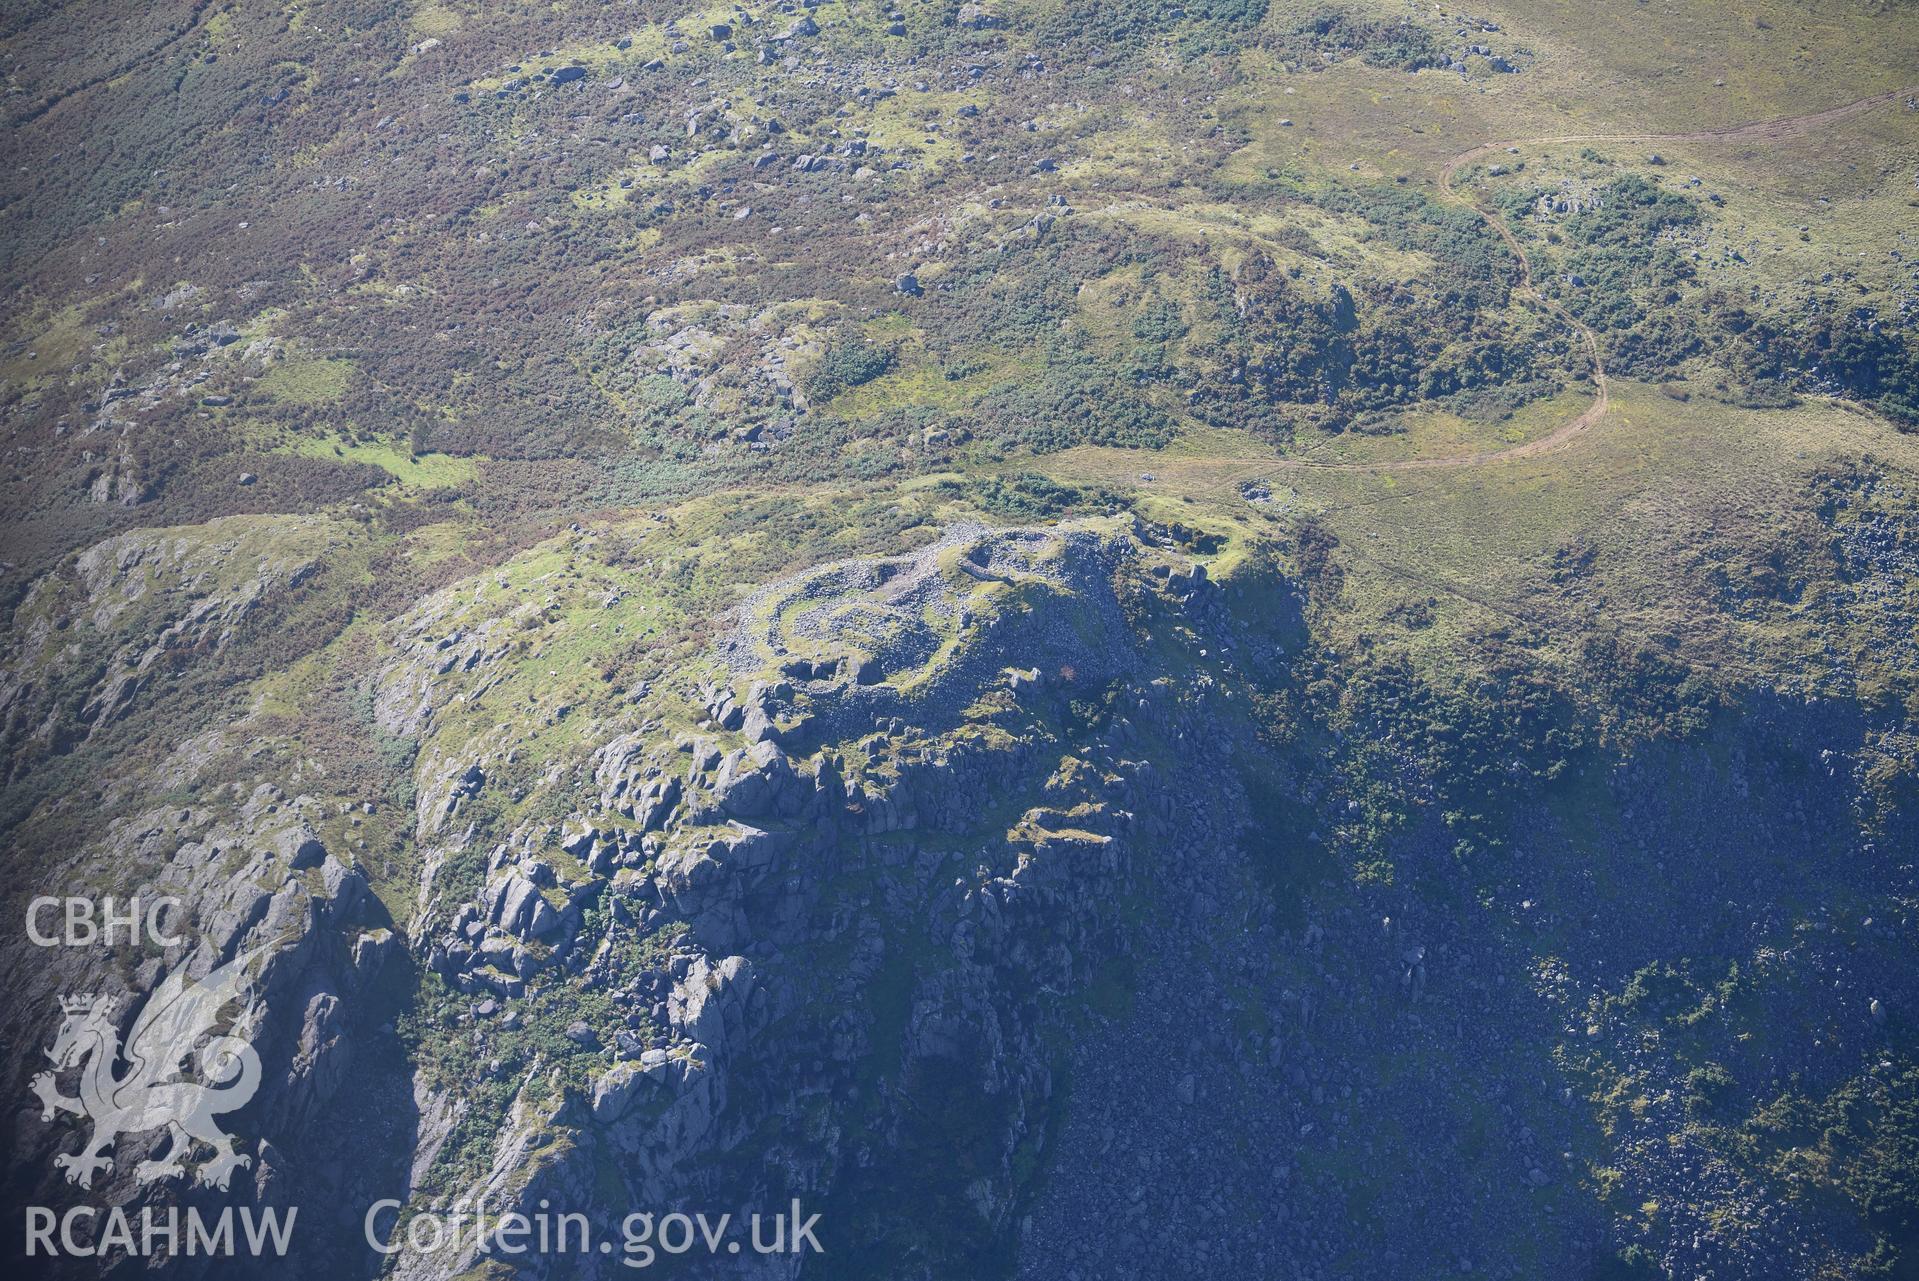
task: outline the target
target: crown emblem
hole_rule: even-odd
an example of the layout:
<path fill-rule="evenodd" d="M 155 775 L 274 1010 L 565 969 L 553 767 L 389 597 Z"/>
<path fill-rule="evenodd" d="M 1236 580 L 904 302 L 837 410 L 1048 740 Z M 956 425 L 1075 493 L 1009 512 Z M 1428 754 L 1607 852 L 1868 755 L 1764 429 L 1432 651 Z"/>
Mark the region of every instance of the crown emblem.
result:
<path fill-rule="evenodd" d="M 78 994 L 59 998 L 63 1012 L 70 1015 L 82 1015 L 91 1013 L 96 1010 L 104 1016 L 111 1015 L 116 1003 L 112 998 L 104 998 L 97 994 Z"/>

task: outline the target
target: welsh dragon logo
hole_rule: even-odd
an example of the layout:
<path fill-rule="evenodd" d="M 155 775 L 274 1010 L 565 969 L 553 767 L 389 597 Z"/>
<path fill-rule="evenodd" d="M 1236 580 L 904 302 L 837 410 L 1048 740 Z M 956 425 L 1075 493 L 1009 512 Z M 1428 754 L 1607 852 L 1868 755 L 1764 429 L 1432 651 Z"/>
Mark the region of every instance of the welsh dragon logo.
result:
<path fill-rule="evenodd" d="M 250 1000 L 224 1033 L 216 1032 L 223 1009 L 250 992 L 249 968 L 270 949 L 263 947 L 239 956 L 191 984 L 180 966 L 149 996 L 123 1046 L 114 1021 L 116 1002 L 91 996 L 62 997 L 64 1020 L 48 1054 L 55 1067 L 34 1077 L 31 1088 L 41 1101 L 43 1121 L 65 1111 L 92 1121 L 92 1135 L 79 1151 L 54 1158 L 70 1182 L 89 1189 L 97 1173 L 112 1170 L 110 1151 L 120 1137 L 165 1128 L 171 1134 L 168 1150 L 134 1168 L 139 1183 L 184 1175 L 196 1141 L 213 1149 L 213 1154 L 194 1173 L 198 1184 L 226 1189 L 234 1169 L 250 1165 L 251 1157 L 235 1151 L 233 1137 L 224 1132 L 215 1117 L 246 1105 L 258 1088 L 262 1072 L 258 1054 L 246 1039 L 254 1032 L 262 1010 Z M 79 1067 L 78 1098 L 60 1094 L 56 1074 Z M 185 1079 L 189 1059 L 200 1080 Z M 121 1059 L 127 1070 L 115 1075 Z"/>

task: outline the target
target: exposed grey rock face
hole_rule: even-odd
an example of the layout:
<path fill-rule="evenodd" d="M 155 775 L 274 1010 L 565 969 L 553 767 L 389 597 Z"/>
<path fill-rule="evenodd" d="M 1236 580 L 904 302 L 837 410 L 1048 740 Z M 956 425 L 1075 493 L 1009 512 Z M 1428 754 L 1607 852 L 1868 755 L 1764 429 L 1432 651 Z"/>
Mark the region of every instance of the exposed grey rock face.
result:
<path fill-rule="evenodd" d="M 417 796 L 379 802 L 395 841 L 366 847 L 372 803 L 332 795 L 297 754 L 258 753 L 245 723 L 177 745 L 159 764 L 101 799 L 114 818 L 46 873 L 61 882 L 177 895 L 190 941 L 174 950 L 35 959 L 7 1044 L 43 1043 L 53 997 L 88 987 L 122 996 L 131 1008 L 173 974 L 265 947 L 258 1040 L 268 1066 L 250 1133 L 258 1160 L 229 1195 L 258 1203 L 361 1207 L 390 1194 L 419 1207 L 482 1197 L 500 1213 L 543 1200 L 613 1221 L 634 1205 L 701 1205 L 715 1212 L 775 1209 L 797 1195 L 855 1240 L 910 1176 L 977 1240 L 1018 1244 L 1022 1275 L 1179 1274 L 1179 1243 L 1088 1242 L 1087 1221 L 1149 1220 L 1206 1224 L 1204 1262 L 1229 1275 L 1283 1275 L 1290 1260 L 1334 1269 L 1332 1219 L 1350 1189 L 1323 1169 L 1346 1162 L 1414 1208 L 1404 1215 L 1405 1258 L 1425 1262 L 1467 1206 L 1449 1194 L 1395 1184 L 1368 1149 L 1408 1136 L 1437 1146 L 1458 1105 L 1450 1064 L 1490 1060 L 1483 1204 L 1514 1217 L 1580 1179 L 1578 1102 L 1558 1069 L 1524 1058 L 1564 1034 L 1575 1046 L 1642 1044 L 1619 1016 L 1587 1021 L 1606 976 L 1631 973 L 1605 939 L 1731 953 L 1766 900 L 1695 868 L 1682 891 L 1648 898 L 1627 923 L 1531 919 L 1533 895 L 1583 903 L 1581 884 L 1511 894 L 1517 925 L 1504 936 L 1428 911 L 1390 886 L 1332 886 L 1309 895 L 1310 919 L 1283 923 L 1254 850 L 1309 849 L 1313 823 L 1363 831 L 1361 798 L 1287 772 L 1262 754 L 1239 666 L 1274 662 L 1240 630 L 1242 580 L 1217 583 L 1165 531 L 1125 519 L 1038 530 L 957 527 L 914 554 L 821 565 L 765 587 L 718 620 L 714 639 L 645 679 L 614 671 L 596 696 L 565 699 L 581 710 L 503 726 L 480 695 L 509 678 L 517 633 L 561 613 L 545 585 L 504 592 L 506 578 L 483 575 L 423 600 L 380 638 L 365 684 L 367 732 L 392 736 Z M 1717 785 L 1755 811 L 1779 806 L 1779 781 L 1734 756 L 1622 768 L 1609 784 L 1621 798 L 1668 795 L 1658 814 L 1623 803 L 1614 844 L 1620 873 L 1647 885 L 1682 884 L 1655 862 L 1647 831 L 1683 831 L 1699 849 L 1773 830 L 1837 830 L 1848 774 L 1844 752 L 1815 757 L 1829 804 L 1768 826 L 1729 826 Z M 1844 989 L 1818 989 L 1830 1036 L 1881 1037 L 1913 999 L 1893 949 L 1836 929 L 1798 939 L 1848 975 Z M 1666 1140 L 1678 1125 L 1620 1147 L 1632 1187 L 1668 1196 L 1704 1187 L 1720 1205 L 1757 1195 L 1701 1147 Z M 1552 1251 L 1592 1258 L 1605 1228 L 1570 1203 L 1553 1218 Z M 1801 1210 L 1782 1210 L 1766 1241 L 1808 1266 L 1820 1256 Z M 1249 800 L 1244 770 L 1297 797 L 1304 835 Z M 401 1254 L 393 1275 L 437 1279 L 476 1262 L 475 1256 Z M 63 1137 L 21 1122 L 19 1149 L 38 1171 Z M 1702 1269 L 1752 1257 L 1713 1240 L 1673 1258 Z M 1684 1073 L 1640 1050 L 1635 1066 L 1675 1099 Z M 1254 1234 L 1236 1229 L 1248 1204 L 1295 1207 Z M 288 1276 L 336 1274 L 365 1260 L 307 1257 Z M 1566 970 L 1540 970 L 1534 942 L 1549 933 Z M 1433 876 L 1458 867 L 1444 833 L 1434 835 Z M 1575 861 L 1514 859 L 1518 878 Z M 124 1171 L 101 1193 L 121 1201 L 138 1192 Z M 1368 1075 L 1385 1054 L 1403 1079 Z"/>
<path fill-rule="evenodd" d="M 380 927 L 363 871 L 328 850 L 318 831 L 330 818 L 323 802 L 263 783 L 246 793 L 232 787 L 191 806 L 165 805 L 110 820 L 96 841 L 72 854 L 60 878 L 68 885 L 110 886 L 119 901 L 174 899 L 164 930 L 178 942 L 162 948 L 69 948 L 23 956 L 24 942 L 8 935 L 5 954 L 16 985 L 0 1035 L 25 1052 L 9 1059 L 4 1085 L 26 1097 L 26 1077 L 49 1065 L 40 1053 L 58 1022 L 58 996 L 92 992 L 114 1000 L 122 1037 L 148 1015 L 153 998 L 171 978 L 197 983 L 221 967 L 241 963 L 248 983 L 219 1014 L 218 1025 L 251 1045 L 262 1067 L 244 1125 L 227 1116 L 222 1122 L 249 1139 L 250 1163 L 228 1170 L 222 1196 L 254 1205 L 293 1206 L 322 1233 L 343 1228 L 310 1203 L 341 1205 L 394 1177 L 413 1140 L 344 1160 L 327 1135 L 342 1125 L 360 1125 L 366 1107 L 389 1108 L 391 1048 L 378 1044 L 373 1025 L 389 1014 L 374 990 L 402 963 L 392 930 Z M 31 1199 L 57 1206 L 73 1195 L 51 1158 L 76 1146 L 73 1131 L 21 1112 L 11 1139 L 13 1176 L 39 1180 Z M 122 1134 L 110 1153 L 112 1162 L 87 1192 L 97 1202 L 120 1204 L 141 1193 L 140 1165 L 168 1145 L 165 1129 Z M 191 780 L 194 760 L 190 753 L 169 777 Z M 138 1065 L 114 1066 L 116 1075 L 134 1076 Z M 403 1120 L 403 1102 L 388 1118 Z"/>
<path fill-rule="evenodd" d="M 1139 580 L 1184 614 L 1204 604 L 1206 582 L 1187 572 L 1141 577 L 1135 562 L 1162 558 L 1121 523 L 1044 532 L 960 528 L 910 560 L 832 564 L 771 588 L 739 606 L 705 677 L 685 684 L 681 716 L 703 726 L 695 735 L 634 728 L 609 735 L 592 753 L 585 807 L 545 837 L 580 865 L 543 890 L 527 865 L 538 834 L 517 831 L 495 855 L 482 902 L 461 908 L 429 887 L 418 937 L 430 964 L 473 998 L 537 1000 L 539 990 L 580 982 L 626 1014 L 565 1033 L 595 1049 L 578 1104 L 520 1096 L 511 1125 L 566 1131 L 568 1145 L 520 1164 L 528 1145 L 505 1137 L 469 1189 L 519 1205 L 564 1186 L 590 1198 L 595 1153 L 610 1154 L 633 1205 L 823 1195 L 854 1166 L 850 1148 L 786 1133 L 814 1099 L 828 1099 L 832 1126 L 903 1124 L 902 1104 L 869 1082 L 958 1070 L 993 1118 L 994 1168 L 964 1194 L 990 1222 L 1002 1223 L 1015 1198 L 1014 1151 L 1036 1143 L 1054 1089 L 1041 1039 L 1048 1011 L 1085 985 L 1115 946 L 1109 913 L 1138 872 L 1142 838 L 1171 838 L 1175 808 L 1154 797 L 1168 783 L 1117 746 L 1141 721 L 1171 727 L 1185 714 L 1168 685 L 1126 682 L 1140 668 L 1116 600 L 1117 579 Z M 1011 655 L 1089 688 L 1119 688 L 1130 713 L 1090 740 L 1057 738 L 1054 701 L 1034 671 L 1008 684 Z M 599 915 L 566 917 L 545 937 L 534 924 L 550 901 L 591 883 Z M 892 1013 L 875 1010 L 871 990 L 886 972 L 900 988 Z M 405 1259 L 401 1274 L 424 1276 L 447 1260 Z M 405 685 L 408 705 L 433 705 L 432 689 Z M 779 1152 L 779 1184 L 767 1182 L 767 1143 Z M 651 948 L 640 969 L 616 959 Z"/>

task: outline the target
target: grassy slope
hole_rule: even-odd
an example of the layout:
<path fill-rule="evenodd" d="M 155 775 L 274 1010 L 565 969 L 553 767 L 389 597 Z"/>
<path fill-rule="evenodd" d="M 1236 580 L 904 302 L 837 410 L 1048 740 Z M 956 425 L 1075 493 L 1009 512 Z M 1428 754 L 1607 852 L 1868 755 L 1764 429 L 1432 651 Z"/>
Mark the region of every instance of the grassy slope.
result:
<path fill-rule="evenodd" d="M 1801 669 L 1827 640 L 1850 647 L 1809 614 L 1750 628 L 1727 622 L 1688 570 L 1701 554 L 1762 554 L 1799 531 L 1818 500 L 1811 485 L 1816 473 L 1870 452 L 1913 492 L 1919 492 L 1919 442 L 1866 415 L 1831 403 L 1809 402 L 1793 410 L 1748 410 L 1698 398 L 1682 405 L 1645 385 L 1616 385 L 1615 409 L 1604 425 L 1555 454 L 1469 468 L 1395 475 L 1305 470 L 1274 472 L 1259 444 L 1222 431 L 1149 459 L 1131 451 L 1081 448 L 1047 461 L 1043 470 L 1057 478 L 1093 481 L 1138 496 L 1148 510 L 1257 537 L 1278 530 L 1300 514 L 1318 515 L 1346 546 L 1352 633 L 1377 629 L 1386 610 L 1410 596 L 1438 598 L 1438 625 L 1417 640 L 1418 648 L 1438 655 L 1459 630 L 1522 619 L 1547 625 L 1569 643 L 1589 629 L 1672 638 L 1695 660 L 1759 677 L 1817 684 L 1819 665 Z M 1596 548 L 1592 571 L 1599 583 L 1578 603 L 1554 599 L 1549 581 L 1555 554 L 1577 543 Z M 1268 507 L 1248 503 L 1240 485 L 1265 476 L 1277 501 Z"/>

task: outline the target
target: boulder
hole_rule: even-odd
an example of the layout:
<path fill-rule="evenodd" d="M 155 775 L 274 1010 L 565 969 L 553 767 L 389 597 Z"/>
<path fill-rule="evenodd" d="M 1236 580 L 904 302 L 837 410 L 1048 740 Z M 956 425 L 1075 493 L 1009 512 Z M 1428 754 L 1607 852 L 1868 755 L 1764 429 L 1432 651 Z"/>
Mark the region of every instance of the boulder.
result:
<path fill-rule="evenodd" d="M 525 937 L 536 910 L 536 905 L 545 905 L 537 885 L 515 870 L 497 883 L 489 899 L 487 919 L 508 933 Z"/>
<path fill-rule="evenodd" d="M 594 1119 L 604 1125 L 618 1121 L 630 1111 L 636 1097 L 643 1091 L 650 1092 L 658 1087 L 657 1077 L 650 1074 L 638 1063 L 622 1062 L 612 1067 L 595 1081 L 591 1106 Z"/>
<path fill-rule="evenodd" d="M 303 824 L 282 831 L 274 841 L 274 852 L 295 869 L 302 870 L 320 865 L 327 858 L 327 851 L 315 833 Z"/>
<path fill-rule="evenodd" d="M 763 705 L 755 704 L 746 712 L 740 731 L 751 744 L 776 740 L 779 732 L 774 720 Z"/>

